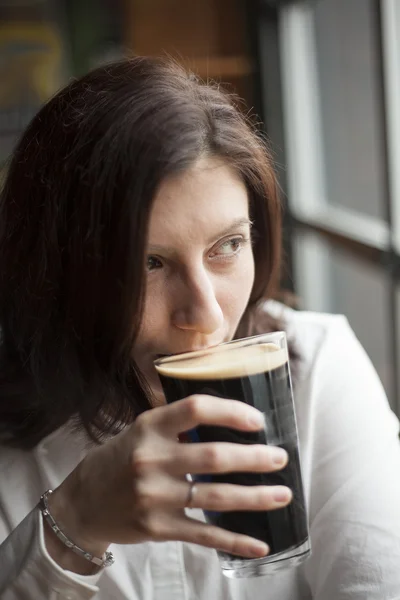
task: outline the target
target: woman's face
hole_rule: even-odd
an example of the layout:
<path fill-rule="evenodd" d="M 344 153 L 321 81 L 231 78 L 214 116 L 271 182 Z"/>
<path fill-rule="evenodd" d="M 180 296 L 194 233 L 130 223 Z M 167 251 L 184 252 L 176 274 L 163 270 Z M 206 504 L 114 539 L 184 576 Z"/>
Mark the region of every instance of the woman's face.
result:
<path fill-rule="evenodd" d="M 134 358 L 158 400 L 163 398 L 160 382 L 153 366 L 153 361 L 160 355 L 166 355 L 202 349 L 231 340 L 248 303 L 254 280 L 254 263 L 251 245 L 248 197 L 246 187 L 236 173 L 220 160 L 208 158 L 200 160 L 193 168 L 162 183 L 155 198 L 150 218 L 147 251 L 147 281 L 142 325 L 135 345 Z"/>

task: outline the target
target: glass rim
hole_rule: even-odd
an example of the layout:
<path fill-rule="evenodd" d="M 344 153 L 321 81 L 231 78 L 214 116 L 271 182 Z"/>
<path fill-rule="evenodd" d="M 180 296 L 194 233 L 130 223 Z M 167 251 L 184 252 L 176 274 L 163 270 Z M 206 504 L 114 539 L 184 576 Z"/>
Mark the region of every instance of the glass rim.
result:
<path fill-rule="evenodd" d="M 232 348 L 243 347 L 253 345 L 253 342 L 259 339 L 268 338 L 269 342 L 273 343 L 274 339 L 279 340 L 286 339 L 286 331 L 275 331 L 273 332 L 268 332 L 233 340 L 199 350 L 188 352 L 175 354 L 161 357 L 153 361 L 155 367 L 172 362 L 183 361 L 190 358 L 191 359 L 211 354 L 216 354 L 225 350 L 228 345 Z"/>

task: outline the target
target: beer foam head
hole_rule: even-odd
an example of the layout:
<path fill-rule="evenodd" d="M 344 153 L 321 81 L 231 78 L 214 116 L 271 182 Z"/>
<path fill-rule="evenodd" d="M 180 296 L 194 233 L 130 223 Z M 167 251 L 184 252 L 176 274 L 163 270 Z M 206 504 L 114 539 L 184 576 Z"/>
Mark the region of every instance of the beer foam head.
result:
<path fill-rule="evenodd" d="M 262 343 L 253 345 L 234 347 L 226 349 L 222 346 L 212 349 L 208 352 L 193 353 L 165 359 L 155 366 L 160 375 L 180 379 L 227 379 L 252 375 L 273 370 L 285 364 L 287 360 L 287 351 L 272 343 Z"/>

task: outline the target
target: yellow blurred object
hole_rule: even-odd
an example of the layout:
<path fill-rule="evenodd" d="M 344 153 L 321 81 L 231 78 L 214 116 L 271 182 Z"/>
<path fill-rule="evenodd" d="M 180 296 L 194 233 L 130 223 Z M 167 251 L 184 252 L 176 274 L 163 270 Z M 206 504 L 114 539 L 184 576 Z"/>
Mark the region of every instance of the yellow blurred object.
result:
<path fill-rule="evenodd" d="M 51 23 L 35 22 L 8 22 L 0 26 L 0 109 L 9 108 L 27 100 L 39 105 L 46 101 L 60 86 L 60 65 L 62 53 L 62 41 L 58 31 Z"/>

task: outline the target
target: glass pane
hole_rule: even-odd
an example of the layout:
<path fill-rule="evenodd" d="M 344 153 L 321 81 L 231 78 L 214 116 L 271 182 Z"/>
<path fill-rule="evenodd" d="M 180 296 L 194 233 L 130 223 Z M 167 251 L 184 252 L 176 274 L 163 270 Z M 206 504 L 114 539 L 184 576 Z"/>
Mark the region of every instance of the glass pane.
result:
<path fill-rule="evenodd" d="M 382 14 L 382 40 L 384 59 L 386 110 L 386 123 L 388 150 L 389 186 L 391 201 L 391 216 L 394 232 L 393 240 L 396 251 L 400 255 L 400 172 L 399 168 L 400 162 L 400 34 L 400 0 L 386 0 L 381 4 Z"/>
<path fill-rule="evenodd" d="M 317 71 L 323 151 L 324 155 L 326 195 L 329 204 L 338 205 L 382 219 L 386 218 L 382 194 L 384 179 L 383 107 L 381 103 L 380 92 L 378 25 L 376 17 L 376 2 L 372 0 L 320 0 L 315 3 L 314 14 Z"/>
<path fill-rule="evenodd" d="M 66 80 L 69 73 L 65 37 L 65 19 L 61 3 L 54 0 L 44 0 L 36 2 L 1 2 L 0 8 L 0 165 L 10 154 L 18 137 L 39 108 Z"/>
<path fill-rule="evenodd" d="M 388 312 L 390 304 L 390 284 L 383 270 L 359 259 L 346 252 L 328 244 L 320 237 L 310 234 L 296 235 L 296 245 L 298 249 L 296 253 L 295 278 L 297 291 L 303 308 L 345 314 L 358 338 L 370 357 L 382 381 L 392 405 L 395 406 L 396 402 L 393 382 L 395 369 L 391 352 L 391 337 L 392 333 L 391 318 Z M 314 295 L 318 298 L 318 306 L 313 306 L 312 299 Z M 316 272 L 315 256 L 321 259 Z M 312 258 L 304 265 L 304 259 L 311 255 L 312 248 Z"/>
<path fill-rule="evenodd" d="M 397 356 L 397 360 L 400 361 L 400 283 L 397 286 L 395 302 L 396 304 L 396 334 Z M 395 370 L 397 379 L 397 389 L 400 394 L 400 369 L 398 363 Z M 398 395 L 397 400 L 397 414 L 400 419 L 400 398 Z"/>
<path fill-rule="evenodd" d="M 69 0 L 65 2 L 61 0 L 20 0 L 16 3 L 12 0 L 0 0 L 0 167 L 12 150 L 19 135 L 43 103 L 63 85 L 67 82 L 71 74 L 80 75 L 99 64 L 122 57 L 122 0 L 88 0 L 84 2 L 77 0 Z"/>

